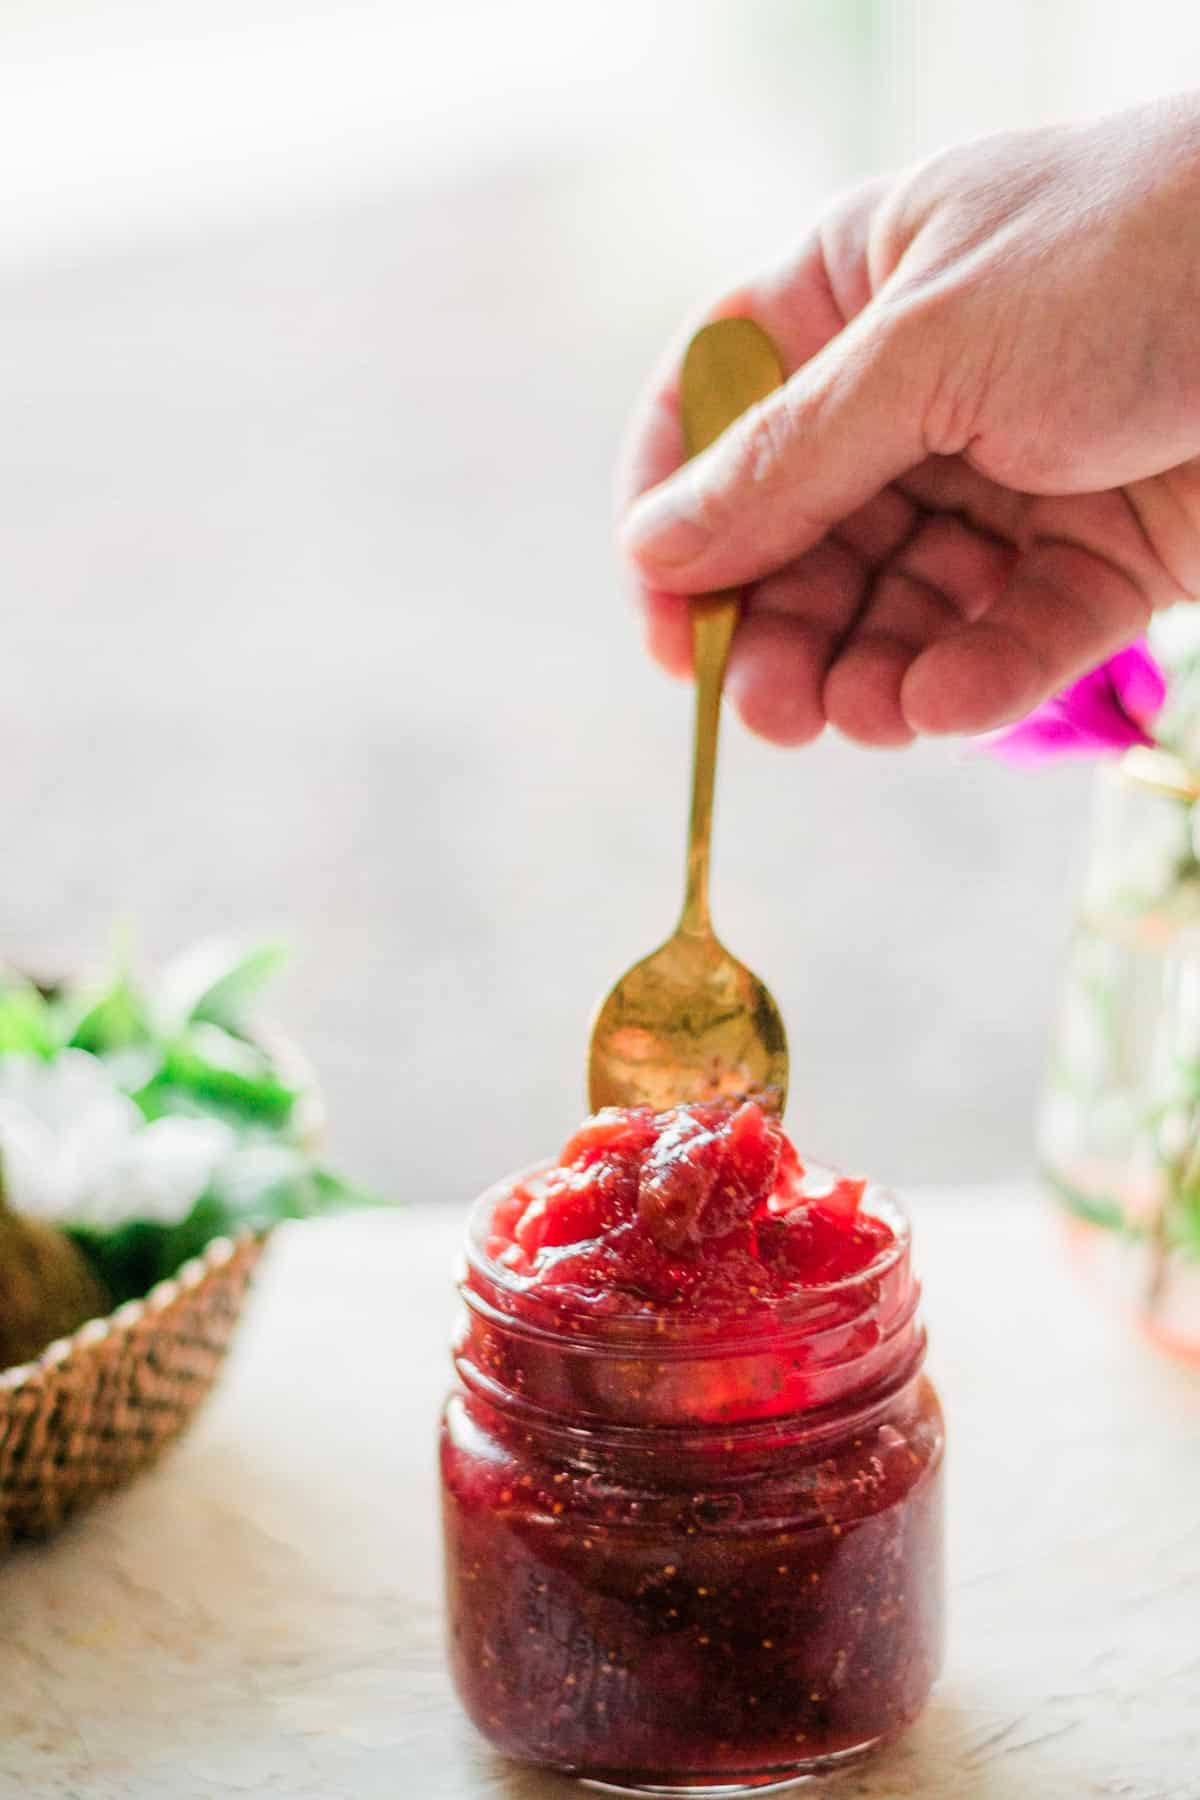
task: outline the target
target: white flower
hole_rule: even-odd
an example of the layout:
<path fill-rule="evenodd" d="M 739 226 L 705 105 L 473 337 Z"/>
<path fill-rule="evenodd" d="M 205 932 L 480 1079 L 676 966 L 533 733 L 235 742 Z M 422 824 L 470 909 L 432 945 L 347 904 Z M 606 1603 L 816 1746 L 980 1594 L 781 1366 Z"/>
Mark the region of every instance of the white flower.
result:
<path fill-rule="evenodd" d="M 0 1163 L 6 1196 L 15 1211 L 54 1223 L 109 1230 L 134 1219 L 173 1225 L 186 1217 L 236 1142 L 231 1128 L 216 1120 L 168 1117 L 149 1123 L 101 1060 L 81 1050 L 67 1049 L 49 1062 L 23 1055 L 0 1055 Z"/>
<path fill-rule="evenodd" d="M 235 1211 L 250 1211 L 263 1195 L 296 1179 L 306 1166 L 305 1154 L 295 1146 L 269 1143 L 253 1143 L 239 1146 L 222 1165 L 220 1183 L 222 1196 Z"/>

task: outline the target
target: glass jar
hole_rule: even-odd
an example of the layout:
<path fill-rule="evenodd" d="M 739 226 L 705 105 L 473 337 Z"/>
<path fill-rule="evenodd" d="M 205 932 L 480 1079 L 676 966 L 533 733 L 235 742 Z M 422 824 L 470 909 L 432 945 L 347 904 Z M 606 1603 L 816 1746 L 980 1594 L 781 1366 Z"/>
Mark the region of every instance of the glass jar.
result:
<path fill-rule="evenodd" d="M 943 1596 L 942 1491 L 943 1424 L 937 1397 L 923 1372 L 924 1342 L 906 1220 L 888 1199 L 867 1202 L 891 1224 L 897 1240 L 865 1271 L 723 1323 L 661 1314 L 598 1318 L 547 1306 L 486 1256 L 487 1220 L 507 1185 L 485 1196 L 471 1218 L 454 1359 L 460 1383 L 444 1412 L 441 1445 L 450 1659 L 460 1697 L 475 1726 L 504 1754 L 627 1788 L 658 1793 L 750 1790 L 849 1760 L 912 1721 L 927 1698 L 941 1662 Z"/>
<path fill-rule="evenodd" d="M 1039 1124 L 1039 1160 L 1068 1220 L 1070 1242 L 1078 1259 L 1135 1317 L 1158 1345 L 1187 1356 L 1200 1358 L 1200 861 L 1197 856 L 1199 783 L 1181 763 L 1161 751 L 1134 750 L 1098 776 L 1091 850 L 1081 909 L 1065 961 L 1059 1012 Z"/>

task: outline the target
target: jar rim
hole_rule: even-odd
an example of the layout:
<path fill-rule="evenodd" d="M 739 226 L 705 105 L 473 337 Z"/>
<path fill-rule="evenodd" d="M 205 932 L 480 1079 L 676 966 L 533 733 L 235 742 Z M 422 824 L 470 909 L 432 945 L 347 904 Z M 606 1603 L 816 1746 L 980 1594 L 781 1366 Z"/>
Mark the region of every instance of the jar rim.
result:
<path fill-rule="evenodd" d="M 893 1237 L 864 1268 L 828 1281 L 803 1284 L 785 1296 L 761 1305 L 738 1321 L 738 1328 L 731 1331 L 728 1316 L 686 1318 L 649 1304 L 598 1317 L 585 1301 L 572 1302 L 560 1291 L 547 1295 L 495 1261 L 486 1250 L 487 1226 L 499 1201 L 517 1184 L 533 1180 L 554 1166 L 547 1160 L 507 1175 L 488 1187 L 473 1205 L 466 1221 L 465 1256 L 469 1268 L 516 1309 L 501 1308 L 506 1327 L 534 1336 L 559 1337 L 567 1320 L 572 1344 L 610 1347 L 615 1340 L 653 1344 L 657 1355 L 695 1354 L 698 1345 L 713 1341 L 713 1354 L 728 1355 L 742 1343 L 758 1343 L 765 1330 L 806 1329 L 814 1334 L 843 1321 L 850 1310 L 911 1255 L 911 1223 L 908 1213 L 892 1191 L 872 1182 L 864 1190 L 859 1208 L 888 1225 Z M 663 1320 L 671 1321 L 670 1342 L 663 1343 Z M 483 1298 L 477 1290 L 467 1298 L 478 1309 Z M 543 1325 L 536 1316 L 543 1311 L 548 1317 Z M 591 1324 L 591 1333 L 580 1328 Z"/>

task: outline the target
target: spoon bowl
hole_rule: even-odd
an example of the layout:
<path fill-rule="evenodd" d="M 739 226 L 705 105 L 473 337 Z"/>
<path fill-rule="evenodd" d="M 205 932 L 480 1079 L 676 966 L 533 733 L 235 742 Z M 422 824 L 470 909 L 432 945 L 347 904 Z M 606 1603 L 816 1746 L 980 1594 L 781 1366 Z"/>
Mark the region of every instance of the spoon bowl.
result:
<path fill-rule="evenodd" d="M 677 1104 L 718 1099 L 756 1098 L 771 1109 L 782 1111 L 788 1074 L 786 1033 L 779 1008 L 765 984 L 711 935 L 677 934 L 620 978 L 603 1003 L 594 1026 L 589 1067 L 589 1096 L 592 1107 L 644 1104 L 659 1112 Z"/>
<path fill-rule="evenodd" d="M 713 931 L 707 899 L 716 752 L 723 678 L 740 602 L 736 592 L 701 597 L 692 602 L 695 679 L 695 731 L 685 899 L 679 924 L 669 940 L 625 973 L 605 998 L 594 1021 L 589 1050 L 588 1082 L 591 1107 L 647 1105 L 659 1112 L 679 1103 L 752 1097 L 782 1114 L 788 1083 L 788 1046 L 780 1010 L 766 985 L 724 947 Z M 685 445 L 689 457 L 708 447 L 740 414 L 783 382 L 783 372 L 772 342 L 752 320 L 733 318 L 711 322 L 692 338 L 683 362 L 680 402 Z"/>

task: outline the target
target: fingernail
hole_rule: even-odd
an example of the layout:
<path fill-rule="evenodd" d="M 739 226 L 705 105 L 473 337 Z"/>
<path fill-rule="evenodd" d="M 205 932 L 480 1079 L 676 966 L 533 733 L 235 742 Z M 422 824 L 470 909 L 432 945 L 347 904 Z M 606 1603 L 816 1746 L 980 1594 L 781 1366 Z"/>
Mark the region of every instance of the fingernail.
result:
<path fill-rule="evenodd" d="M 669 481 L 639 498 L 628 512 L 622 531 L 624 546 L 643 568 L 677 567 L 691 561 L 711 544 L 711 533 L 690 508 L 688 496 L 677 482 Z"/>

